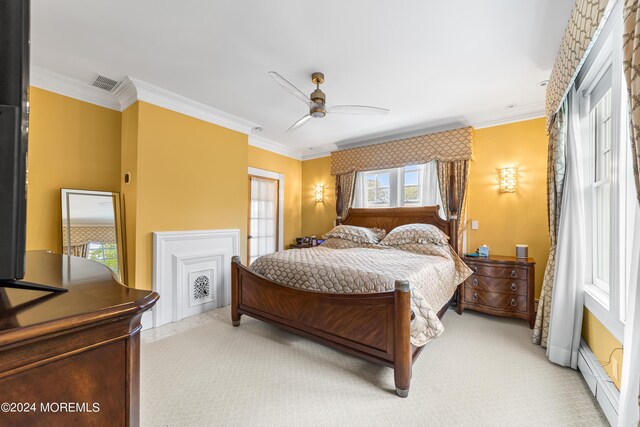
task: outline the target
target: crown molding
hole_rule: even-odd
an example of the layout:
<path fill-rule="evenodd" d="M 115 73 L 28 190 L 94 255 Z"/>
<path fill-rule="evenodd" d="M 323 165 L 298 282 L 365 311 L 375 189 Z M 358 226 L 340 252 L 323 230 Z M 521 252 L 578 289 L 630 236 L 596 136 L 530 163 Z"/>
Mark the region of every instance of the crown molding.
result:
<path fill-rule="evenodd" d="M 545 104 L 543 100 L 539 102 L 518 106 L 508 110 L 501 110 L 497 112 L 464 117 L 455 122 L 443 123 L 428 127 L 408 130 L 398 131 L 392 133 L 376 135 L 365 139 L 352 141 L 338 145 L 334 144 L 329 144 L 318 148 L 322 150 L 309 155 L 303 155 L 303 160 L 308 160 L 328 156 L 333 151 L 345 150 L 370 145 L 402 139 L 469 126 L 475 129 L 479 129 L 503 125 L 545 117 Z"/>
<path fill-rule="evenodd" d="M 214 124 L 243 133 L 249 134 L 252 128 L 259 126 L 256 123 L 249 121 L 202 103 L 193 100 L 151 84 L 129 76 L 122 83 L 116 90 L 114 94 L 120 104 L 121 111 L 123 111 L 135 102 L 140 101 L 145 102 Z"/>
<path fill-rule="evenodd" d="M 106 91 L 93 86 L 85 82 L 62 75 L 46 69 L 35 66 L 31 66 L 30 71 L 30 85 L 65 96 L 96 105 L 114 110 L 120 111 L 120 105 L 111 92 Z"/>
<path fill-rule="evenodd" d="M 502 110 L 498 112 L 479 115 L 470 117 L 468 120 L 470 126 L 474 127 L 474 129 L 479 129 L 513 123 L 528 120 L 540 118 L 545 116 L 545 104 L 544 100 L 539 102 L 518 106 L 508 110 Z"/>
<path fill-rule="evenodd" d="M 326 157 L 328 157 L 331 155 L 331 151 L 336 151 L 334 150 L 324 150 L 315 153 L 303 155 L 301 160 L 305 161 L 310 160 Z"/>
<path fill-rule="evenodd" d="M 297 160 L 303 160 L 304 158 L 300 149 L 295 149 L 285 145 L 277 143 L 257 135 L 249 133 L 248 137 L 248 141 L 249 145 L 269 151 Z"/>

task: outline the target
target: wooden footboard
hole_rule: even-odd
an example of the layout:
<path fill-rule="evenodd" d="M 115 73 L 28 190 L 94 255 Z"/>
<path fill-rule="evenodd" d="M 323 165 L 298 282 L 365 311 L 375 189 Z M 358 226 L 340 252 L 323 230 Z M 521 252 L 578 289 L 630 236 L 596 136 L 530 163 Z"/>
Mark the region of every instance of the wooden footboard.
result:
<path fill-rule="evenodd" d="M 410 342 L 411 300 L 408 281 L 396 281 L 395 291 L 367 294 L 333 294 L 307 291 L 278 284 L 251 271 L 241 264 L 239 257 L 234 257 L 232 263 L 232 302 L 231 307 L 233 326 L 239 326 L 243 314 L 277 325 L 287 330 L 370 361 L 394 368 L 396 392 L 401 398 L 408 395 L 413 360 L 422 348 L 413 348 Z"/>

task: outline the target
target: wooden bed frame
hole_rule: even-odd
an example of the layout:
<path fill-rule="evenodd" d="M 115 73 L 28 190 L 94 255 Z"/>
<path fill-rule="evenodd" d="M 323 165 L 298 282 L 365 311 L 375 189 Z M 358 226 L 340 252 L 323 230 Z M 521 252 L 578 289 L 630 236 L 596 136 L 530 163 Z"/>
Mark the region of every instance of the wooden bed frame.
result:
<path fill-rule="evenodd" d="M 334 348 L 362 358 L 394 369 L 395 388 L 398 396 L 407 397 L 409 393 L 412 365 L 424 347 L 414 347 L 410 342 L 410 322 L 414 315 L 410 307 L 411 300 L 409 281 L 397 279 L 394 291 L 375 293 L 349 294 L 326 293 L 304 290 L 279 284 L 251 271 L 241 264 L 240 258 L 236 256 L 232 261 L 232 296 L 231 311 L 233 326 L 239 326 L 242 314 L 267 322 Z M 341 224 L 383 228 L 388 231 L 403 224 L 416 223 L 433 224 L 450 236 L 452 244 L 457 241 L 457 211 L 452 209 L 450 222 L 439 218 L 437 206 L 415 208 L 351 209 Z M 455 175 L 451 173 L 449 206 L 458 207 Z M 437 317 L 442 318 L 456 295 L 440 310 Z"/>

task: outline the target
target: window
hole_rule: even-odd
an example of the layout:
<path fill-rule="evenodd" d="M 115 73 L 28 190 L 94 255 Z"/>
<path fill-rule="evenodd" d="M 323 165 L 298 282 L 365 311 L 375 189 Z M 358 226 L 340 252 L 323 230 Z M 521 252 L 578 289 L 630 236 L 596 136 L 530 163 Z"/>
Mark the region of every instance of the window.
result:
<path fill-rule="evenodd" d="M 390 190 L 391 186 L 390 182 L 393 171 L 366 173 L 364 178 L 367 190 L 366 204 L 367 207 L 371 207 L 375 206 L 380 207 L 386 207 L 390 206 Z"/>
<path fill-rule="evenodd" d="M 367 208 L 432 206 L 437 205 L 441 206 L 440 215 L 444 218 L 438 182 L 436 161 L 425 164 L 409 166 L 398 168 L 363 172 L 359 172 L 356 177 L 356 185 L 353 206 Z"/>
<path fill-rule="evenodd" d="M 628 129 L 627 93 L 622 67 L 622 12 L 612 13 L 580 72 L 575 83 L 581 96 L 580 103 L 580 126 L 583 156 L 582 163 L 586 228 L 585 293 L 585 305 L 618 340 L 623 341 L 627 284 L 629 280 L 629 257 L 625 256 L 633 235 L 633 221 L 638 207 L 631 192 L 635 190 L 629 185 L 632 174 Z"/>
<path fill-rule="evenodd" d="M 605 293 L 609 295 L 611 278 L 610 270 L 611 260 L 611 218 L 612 202 L 611 198 L 612 152 L 612 132 L 611 121 L 612 117 L 611 94 L 611 74 L 609 70 L 601 79 L 596 87 L 600 85 L 606 85 L 606 93 L 598 100 L 589 102 L 593 105 L 590 112 L 590 136 L 593 142 L 590 147 L 593 152 L 589 166 L 592 171 L 589 181 L 592 201 L 591 210 L 593 217 L 591 224 L 593 254 L 592 273 L 592 283 Z"/>
<path fill-rule="evenodd" d="M 87 254 L 87 258 L 98 262 L 107 266 L 117 275 L 119 275 L 118 264 L 118 256 L 116 243 L 90 242 L 88 245 Z"/>

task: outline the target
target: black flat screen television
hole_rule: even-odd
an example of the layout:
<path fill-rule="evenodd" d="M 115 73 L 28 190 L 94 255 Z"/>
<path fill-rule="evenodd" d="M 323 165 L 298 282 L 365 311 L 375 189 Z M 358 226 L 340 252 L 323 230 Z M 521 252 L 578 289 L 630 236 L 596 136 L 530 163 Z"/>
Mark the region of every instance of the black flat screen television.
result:
<path fill-rule="evenodd" d="M 29 78 L 29 0 L 1 0 L 0 5 L 0 281 L 23 279 L 25 272 L 26 209 L 26 184 L 29 109 L 28 102 Z"/>

